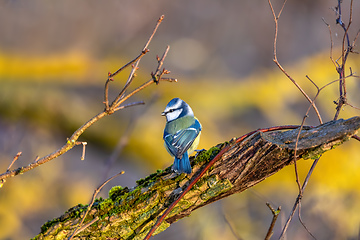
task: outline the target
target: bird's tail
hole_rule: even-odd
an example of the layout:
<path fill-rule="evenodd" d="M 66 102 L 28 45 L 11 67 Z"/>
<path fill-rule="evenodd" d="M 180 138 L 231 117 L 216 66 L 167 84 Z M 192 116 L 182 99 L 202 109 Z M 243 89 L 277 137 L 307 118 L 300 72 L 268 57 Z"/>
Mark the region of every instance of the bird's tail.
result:
<path fill-rule="evenodd" d="M 182 157 L 181 159 L 180 159 L 176 157 L 175 158 L 173 166 L 173 170 L 174 170 L 179 173 L 185 173 L 190 174 L 192 171 L 189 159 L 188 154 L 189 153 L 185 152 Z"/>

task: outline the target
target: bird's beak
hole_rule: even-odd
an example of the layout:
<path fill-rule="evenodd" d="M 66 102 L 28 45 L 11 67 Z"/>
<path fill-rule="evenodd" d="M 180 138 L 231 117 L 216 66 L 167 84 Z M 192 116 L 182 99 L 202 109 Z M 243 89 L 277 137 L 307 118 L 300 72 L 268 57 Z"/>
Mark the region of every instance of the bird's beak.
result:
<path fill-rule="evenodd" d="M 164 116 L 167 114 L 164 112 L 162 112 L 161 115 Z"/>

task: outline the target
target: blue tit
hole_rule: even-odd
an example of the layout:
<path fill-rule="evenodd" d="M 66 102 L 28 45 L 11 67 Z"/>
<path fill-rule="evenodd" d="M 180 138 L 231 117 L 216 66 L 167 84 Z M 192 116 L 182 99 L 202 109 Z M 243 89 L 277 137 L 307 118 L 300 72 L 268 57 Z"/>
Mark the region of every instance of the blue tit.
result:
<path fill-rule="evenodd" d="M 194 117 L 194 113 L 188 104 L 182 100 L 178 98 L 173 98 L 167 105 L 162 115 L 166 117 L 166 123 L 163 136 L 164 142 L 165 147 L 171 156 L 175 157 L 173 168 L 176 172 L 181 173 L 185 173 L 190 174 L 192 171 L 189 159 L 189 155 L 196 149 L 199 143 L 202 127 L 200 123 L 196 117 Z"/>

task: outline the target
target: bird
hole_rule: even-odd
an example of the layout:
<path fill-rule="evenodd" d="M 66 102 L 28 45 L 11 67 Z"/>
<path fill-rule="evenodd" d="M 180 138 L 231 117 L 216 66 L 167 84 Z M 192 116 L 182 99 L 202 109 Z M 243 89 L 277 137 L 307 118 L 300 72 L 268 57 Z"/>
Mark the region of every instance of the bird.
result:
<path fill-rule="evenodd" d="M 194 115 L 193 111 L 189 105 L 184 101 L 179 98 L 174 98 L 169 102 L 164 110 L 161 115 L 166 117 L 166 124 L 164 130 L 163 138 L 165 147 L 169 154 L 174 157 L 174 163 L 172 169 L 179 174 L 183 173 L 190 174 L 192 171 L 189 159 L 189 155 L 196 149 L 199 143 L 202 127 L 198 119 Z"/>

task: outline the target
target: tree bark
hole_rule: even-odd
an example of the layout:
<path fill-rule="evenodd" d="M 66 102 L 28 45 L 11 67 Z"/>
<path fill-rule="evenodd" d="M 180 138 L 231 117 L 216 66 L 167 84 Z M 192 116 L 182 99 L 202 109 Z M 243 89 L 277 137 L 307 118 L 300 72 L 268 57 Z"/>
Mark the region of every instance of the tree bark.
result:
<path fill-rule="evenodd" d="M 164 230 L 174 222 L 190 214 L 196 209 L 228 196 L 245 190 L 255 185 L 278 171 L 284 167 L 294 162 L 295 145 L 299 130 L 294 130 L 263 133 L 258 131 L 240 142 L 232 141 L 220 144 L 191 158 L 193 173 L 188 175 L 184 174 L 178 175 L 172 172 L 170 167 L 152 174 L 145 178 L 137 181 L 137 186 L 131 189 L 118 186 L 113 187 L 109 193 L 109 198 L 96 200 L 84 222 L 89 225 L 76 235 L 73 239 L 143 239 L 158 218 L 186 187 L 192 179 L 196 177 L 200 170 L 226 146 L 230 145 L 229 149 L 209 170 L 179 202 L 156 231 L 155 235 Z M 296 159 L 314 159 L 323 153 L 340 145 L 355 135 L 360 127 L 360 116 L 345 120 L 331 121 L 317 127 L 303 129 L 297 142 Z M 33 239 L 62 239 L 70 237 L 86 211 L 87 206 L 77 205 L 69 210 L 62 216 L 46 223 L 41 227 L 42 232 Z"/>

